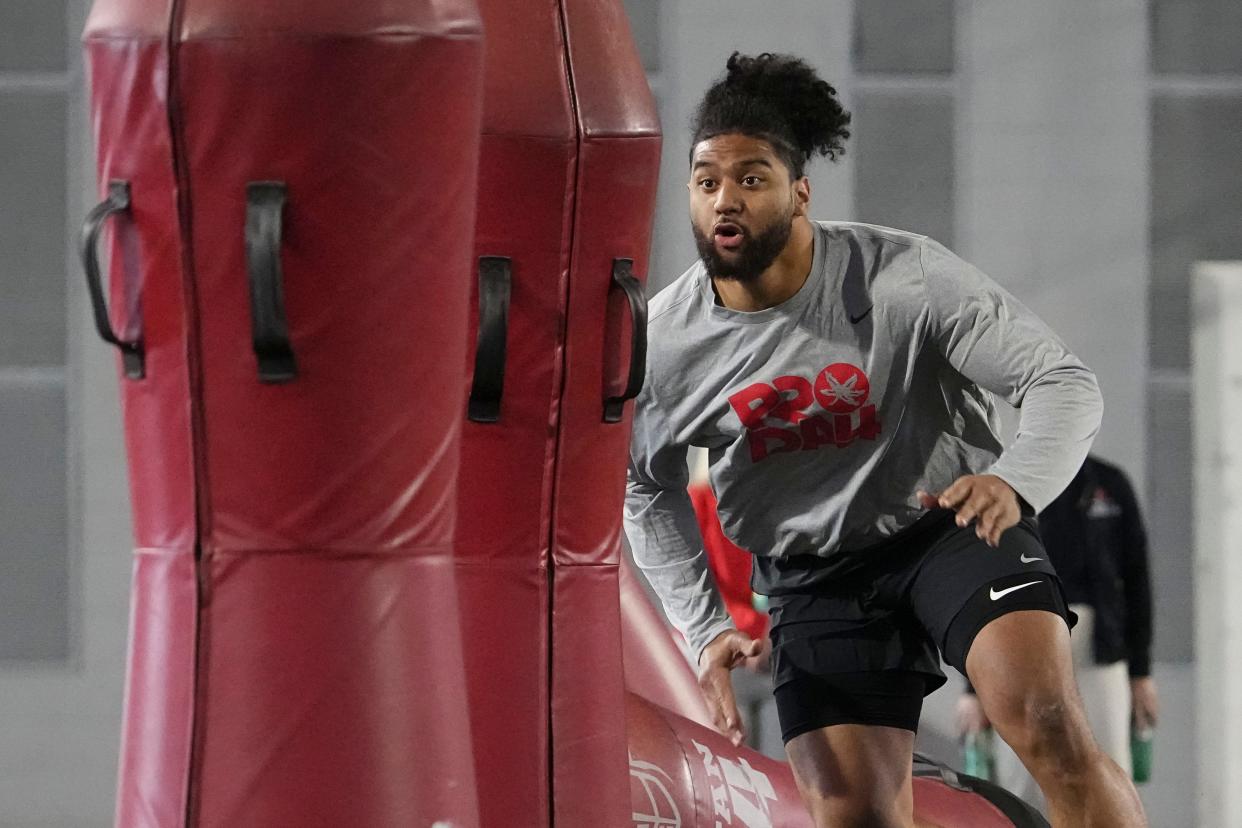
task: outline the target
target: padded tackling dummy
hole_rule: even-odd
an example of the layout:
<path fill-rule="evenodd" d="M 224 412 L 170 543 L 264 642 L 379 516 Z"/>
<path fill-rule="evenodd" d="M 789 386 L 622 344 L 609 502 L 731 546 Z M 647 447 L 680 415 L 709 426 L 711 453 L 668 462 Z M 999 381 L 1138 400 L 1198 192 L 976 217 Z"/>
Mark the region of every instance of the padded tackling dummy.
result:
<path fill-rule="evenodd" d="M 580 138 L 571 255 L 564 389 L 553 495 L 552 716 L 554 817 L 558 826 L 589 825 L 597 815 L 627 811 L 629 800 L 625 782 L 626 709 L 619 617 L 618 569 L 621 564 L 621 529 L 632 407 L 627 401 L 638 394 L 645 372 L 646 306 L 637 277 L 646 274 L 660 160 L 661 134 L 656 109 L 621 0 L 562 0 Z M 601 784 L 619 770 L 620 785 Z"/>
<path fill-rule="evenodd" d="M 744 747 L 737 747 L 717 732 L 668 711 L 630 692 L 628 696 L 630 783 L 631 803 L 635 825 L 677 825 L 686 828 L 710 828 L 714 826 L 737 826 L 741 828 L 812 828 L 813 824 L 802 803 L 788 765 Z"/>
<path fill-rule="evenodd" d="M 577 141 L 558 0 L 479 0 L 486 36 L 483 118 L 470 327 L 458 336 L 468 344 L 469 403 L 463 431 L 456 537 L 460 602 L 473 729 L 473 749 L 482 825 L 546 826 L 550 824 L 549 650 L 551 489 L 563 370 L 564 334 Z"/>
<path fill-rule="evenodd" d="M 636 394 L 642 375 L 645 307 L 639 274 L 645 274 L 659 160 L 660 134 L 653 104 L 620 0 L 481 0 L 487 47 L 476 254 L 478 287 L 469 337 L 469 420 L 464 433 L 456 552 L 463 562 L 461 595 L 481 813 L 483 825 L 613 825 L 628 821 L 625 712 L 618 590 L 619 532 L 629 434 L 626 400 Z"/>
<path fill-rule="evenodd" d="M 982 828 L 1049 828 L 1048 822 L 1034 807 L 999 786 L 984 780 L 958 773 L 916 752 L 914 759 L 914 806 L 916 816 L 926 822 L 947 827 Z"/>
<path fill-rule="evenodd" d="M 457 496 L 457 550 L 463 565 L 458 579 L 468 678 L 467 693 L 472 712 L 474 765 L 482 826 L 546 826 L 550 825 L 549 654 L 549 549 L 551 482 L 563 371 L 565 302 L 568 284 L 571 197 L 578 146 L 558 0 L 480 0 L 479 7 L 487 33 L 474 267 L 471 328 L 461 335 L 468 344 L 468 416 L 462 434 L 461 481 Z"/>
<path fill-rule="evenodd" d="M 116 822 L 122 827 L 478 825 L 451 548 L 460 431 L 481 92 L 482 30 L 473 0 L 283 0 L 97 0 L 85 32 L 103 204 L 89 217 L 83 246 L 100 332 L 122 351 L 122 390 L 136 540 L 128 674 Z M 94 241 L 111 226 L 110 288 L 100 284 Z"/>

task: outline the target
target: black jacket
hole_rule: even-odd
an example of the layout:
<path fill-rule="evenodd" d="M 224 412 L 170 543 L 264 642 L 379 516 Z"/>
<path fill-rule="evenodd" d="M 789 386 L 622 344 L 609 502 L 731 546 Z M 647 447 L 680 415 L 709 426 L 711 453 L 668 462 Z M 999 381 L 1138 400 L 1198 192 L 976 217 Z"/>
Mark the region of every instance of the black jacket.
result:
<path fill-rule="evenodd" d="M 1146 533 L 1133 488 L 1122 470 L 1093 456 L 1088 458 L 1068 488 L 1039 515 L 1040 532 L 1051 561 L 1062 579 L 1069 602 L 1089 603 L 1095 614 L 1093 652 L 1096 663 L 1105 664 L 1126 658 L 1132 678 L 1150 675 L 1150 652 L 1152 637 L 1152 605 Z"/>

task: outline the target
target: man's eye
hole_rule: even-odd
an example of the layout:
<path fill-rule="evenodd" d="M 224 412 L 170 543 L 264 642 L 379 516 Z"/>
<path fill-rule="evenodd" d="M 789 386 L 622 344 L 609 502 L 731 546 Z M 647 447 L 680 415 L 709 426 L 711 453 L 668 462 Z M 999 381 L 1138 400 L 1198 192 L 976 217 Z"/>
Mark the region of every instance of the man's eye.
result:
<path fill-rule="evenodd" d="M 704 189 L 710 189 L 714 187 L 716 182 L 710 179 L 703 179 L 699 181 L 699 186 Z"/>
<path fill-rule="evenodd" d="M 743 179 L 743 183 L 748 186 L 755 186 L 759 184 L 762 180 L 760 177 L 751 175 L 753 176 L 747 176 Z"/>

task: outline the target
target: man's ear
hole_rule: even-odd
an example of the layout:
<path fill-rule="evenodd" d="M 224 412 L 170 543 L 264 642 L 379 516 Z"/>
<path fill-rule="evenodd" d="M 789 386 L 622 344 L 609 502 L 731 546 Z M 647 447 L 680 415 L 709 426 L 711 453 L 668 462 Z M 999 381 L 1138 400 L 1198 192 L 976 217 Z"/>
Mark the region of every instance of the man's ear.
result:
<path fill-rule="evenodd" d="M 806 216 L 809 211 L 811 188 L 810 182 L 808 176 L 803 176 L 794 183 L 794 216 Z"/>

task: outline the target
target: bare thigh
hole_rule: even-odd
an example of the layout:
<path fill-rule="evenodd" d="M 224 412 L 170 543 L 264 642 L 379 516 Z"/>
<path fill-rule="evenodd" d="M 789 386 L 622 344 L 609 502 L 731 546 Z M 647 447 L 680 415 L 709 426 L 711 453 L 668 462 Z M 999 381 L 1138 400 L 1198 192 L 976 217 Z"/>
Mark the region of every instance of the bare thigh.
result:
<path fill-rule="evenodd" d="M 1045 611 L 1017 611 L 991 621 L 977 636 L 966 659 L 967 673 L 991 722 L 1038 779 L 1041 764 L 1067 769 L 1088 759 L 1096 750 L 1074 679 L 1069 634 L 1063 619 Z"/>

